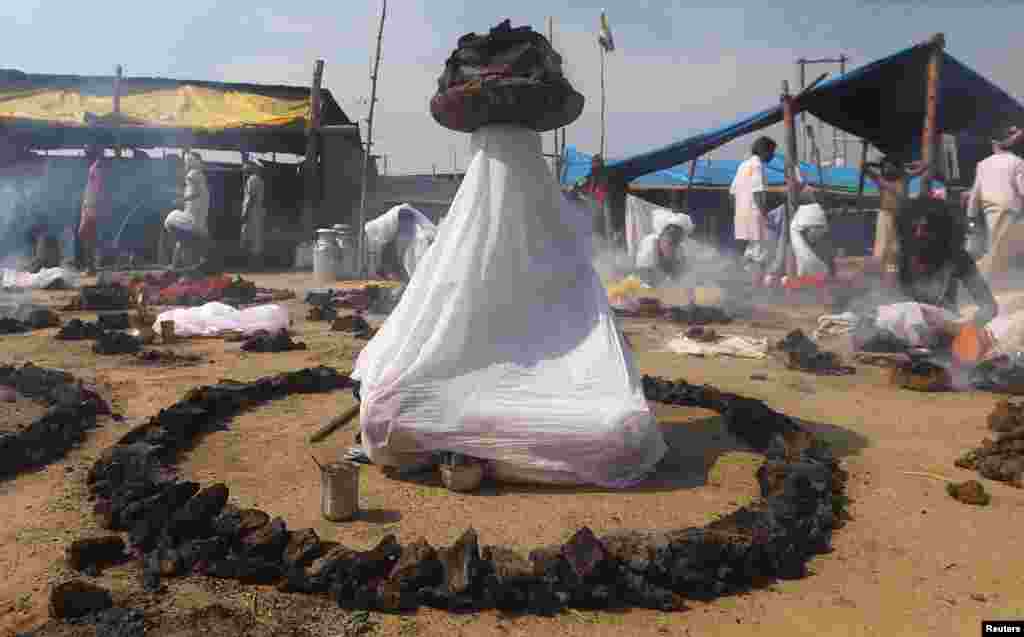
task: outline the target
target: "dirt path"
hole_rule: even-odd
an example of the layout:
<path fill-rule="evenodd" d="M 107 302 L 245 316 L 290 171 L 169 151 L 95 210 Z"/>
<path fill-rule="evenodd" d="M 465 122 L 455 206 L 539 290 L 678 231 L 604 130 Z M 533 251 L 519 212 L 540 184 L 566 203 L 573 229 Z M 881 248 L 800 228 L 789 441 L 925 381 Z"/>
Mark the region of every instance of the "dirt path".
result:
<path fill-rule="evenodd" d="M 842 452 L 851 475 L 852 521 L 836 535 L 834 552 L 813 560 L 811 577 L 707 604 L 693 602 L 689 612 L 671 615 L 642 611 L 619 613 L 567 613 L 554 619 L 504 617 L 493 613 L 463 617 L 425 610 L 412 617 L 375 617 L 377 635 L 425 635 L 748 635 L 753 623 L 766 637 L 804 635 L 976 635 L 981 619 L 1024 618 L 1024 580 L 1016 565 L 1024 551 L 1024 491 L 983 480 L 993 499 L 990 507 L 969 507 L 947 497 L 942 482 L 904 472 L 930 472 L 961 481 L 978 475 L 953 467 L 953 460 L 988 434 L 984 420 L 998 398 L 984 393 L 918 394 L 888 386 L 883 370 L 861 365 L 854 376 L 824 378 L 787 370 L 776 361 L 704 360 L 656 351 L 677 328 L 647 321 L 625 321 L 642 372 L 703 383 L 765 400 L 774 408 L 803 420 Z M 394 482 L 370 467 L 363 474 L 364 519 L 351 524 L 332 525 L 319 518 L 319 489 L 306 438 L 322 419 L 352 404 L 349 393 L 337 393 L 281 400 L 235 419 L 228 431 L 213 433 L 183 459 L 182 471 L 198 480 L 225 479 L 237 501 L 283 516 L 294 529 L 310 525 L 324 538 L 364 547 L 390 531 L 409 541 L 421 535 L 444 544 L 472 523 L 484 542 L 505 542 L 525 547 L 564 540 L 577 525 L 590 524 L 598 531 L 632 527 L 661 528 L 701 524 L 752 496 L 757 458 L 732 446 L 708 411 L 658 408 L 658 416 L 672 443 L 675 482 L 666 488 L 615 493 L 493 488 L 479 495 L 454 496 L 431 482 Z M 0 569 L 9 576 L 0 581 L 0 634 L 26 629 L 45 618 L 46 584 L 60 572 L 64 542 L 92 531 L 88 505 L 82 501 L 84 470 L 133 421 L 177 400 L 190 387 L 224 378 L 247 379 L 321 363 L 347 369 L 362 343 L 327 332 L 326 325 L 305 322 L 300 302 L 291 303 L 298 339 L 309 343 L 309 351 L 275 355 L 246 355 L 220 340 L 178 344 L 174 349 L 202 354 L 208 361 L 194 367 L 158 368 L 127 365 L 126 357 L 94 358 L 86 344 L 56 344 L 49 333 L 4 338 L 6 360 L 38 362 L 96 378 L 130 421 L 96 430 L 67 459 L 0 485 L 0 507 L 9 514 L 0 518 Z M 751 321 L 717 328 L 720 332 L 779 337 L 794 326 L 812 329 L 816 308 L 780 308 L 762 311 Z M 201 582 L 183 581 L 175 585 L 192 591 L 189 604 L 244 603 L 243 593 L 210 593 Z M 351 442 L 352 425 L 313 448 L 321 461 L 335 456 Z M 261 285 L 283 288 L 302 281 L 293 275 L 256 277 Z M 282 605 L 312 606 L 303 596 L 281 596 Z M 341 634 L 340 626 L 325 623 L 321 635 Z M 130 577 L 135 566 L 127 566 L 119 577 Z"/>

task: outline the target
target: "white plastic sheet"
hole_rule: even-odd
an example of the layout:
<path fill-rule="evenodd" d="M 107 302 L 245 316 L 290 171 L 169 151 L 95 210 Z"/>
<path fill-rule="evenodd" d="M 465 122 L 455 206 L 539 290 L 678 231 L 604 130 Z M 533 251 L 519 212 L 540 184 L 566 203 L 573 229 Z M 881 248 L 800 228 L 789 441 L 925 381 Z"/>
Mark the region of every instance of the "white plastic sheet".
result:
<path fill-rule="evenodd" d="M 166 311 L 158 316 L 153 326 L 154 331 L 160 333 L 162 321 L 173 320 L 175 324 L 175 335 L 179 337 L 212 336 L 230 332 L 237 332 L 248 335 L 263 329 L 272 333 L 288 328 L 290 323 L 288 310 L 278 305 L 261 305 L 240 310 L 218 302 L 211 302 L 195 308 L 179 308 Z"/>
<path fill-rule="evenodd" d="M 44 289 L 60 279 L 66 287 L 74 288 L 79 286 L 79 274 L 73 270 L 61 267 L 43 269 L 35 273 L 21 272 L 8 269 L 2 270 L 2 287 L 8 287 L 30 289 Z"/>
<path fill-rule="evenodd" d="M 497 462 L 505 475 L 519 471 L 533 481 L 571 481 L 623 488 L 643 479 L 665 453 L 666 446 L 643 394 L 639 374 L 616 326 L 605 291 L 593 267 L 589 219 L 565 202 L 542 156 L 540 134 L 521 127 L 489 125 L 472 135 L 472 158 L 464 180 L 430 250 L 423 258 L 398 306 L 358 357 L 353 376 L 362 382 L 361 422 L 363 446 L 374 463 L 400 465 L 401 459 L 433 451 L 450 451 Z"/>
<path fill-rule="evenodd" d="M 939 335 L 943 333 L 949 324 L 958 319 L 957 315 L 939 307 L 913 302 L 906 302 L 881 306 L 878 309 L 876 324 L 878 328 L 887 330 L 912 347 L 930 348 L 936 344 Z"/>

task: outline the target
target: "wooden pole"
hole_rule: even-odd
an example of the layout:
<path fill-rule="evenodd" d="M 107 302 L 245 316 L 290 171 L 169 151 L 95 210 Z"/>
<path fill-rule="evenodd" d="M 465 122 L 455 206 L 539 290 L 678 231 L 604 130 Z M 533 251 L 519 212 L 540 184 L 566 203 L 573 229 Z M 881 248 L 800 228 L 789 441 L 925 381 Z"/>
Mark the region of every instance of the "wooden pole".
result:
<path fill-rule="evenodd" d="M 311 88 L 311 110 L 310 117 L 307 123 L 307 146 L 305 156 L 305 173 L 304 177 L 305 201 L 302 228 L 307 237 L 311 237 L 313 233 L 315 220 L 315 214 L 319 201 L 319 173 L 318 168 L 320 113 L 320 98 L 324 60 L 316 60 Z"/>
<path fill-rule="evenodd" d="M 688 181 L 684 193 L 684 200 L 687 208 L 689 208 L 689 196 L 692 186 L 695 174 L 696 164 L 696 158 L 690 162 L 688 177 Z"/>
<path fill-rule="evenodd" d="M 936 165 L 939 154 L 939 142 L 941 132 L 938 125 L 937 113 L 940 91 L 941 71 L 945 42 L 944 35 L 940 33 L 932 37 L 931 44 L 931 49 L 926 78 L 927 85 L 924 123 L 921 144 L 921 157 L 924 168 L 921 178 L 921 196 L 930 196 L 930 186 L 936 171 Z"/>
<path fill-rule="evenodd" d="M 374 65 L 371 77 L 371 93 L 367 125 L 367 135 L 366 150 L 364 156 L 357 238 L 357 247 L 359 258 L 358 270 L 362 278 L 366 277 L 367 259 L 365 233 L 367 191 L 373 139 L 373 120 L 376 101 L 376 93 L 381 52 L 383 30 L 387 11 L 387 0 L 382 0 L 382 10 L 378 30 Z"/>
<path fill-rule="evenodd" d="M 116 131 L 120 128 L 121 112 L 120 104 L 121 92 L 121 82 L 123 78 L 123 69 L 122 65 L 116 65 L 115 72 L 113 95 L 113 116 L 115 131 L 115 145 L 114 152 L 116 157 L 120 158 L 122 155 L 122 148 L 120 144 L 120 136 Z"/>
<path fill-rule="evenodd" d="M 558 142 L 558 129 L 555 129 L 552 136 L 553 140 L 553 154 L 555 157 L 553 164 L 554 172 L 557 180 L 560 184 L 561 171 L 560 166 L 561 163 L 557 156 L 559 147 Z M 554 47 L 553 30 L 553 17 L 548 16 L 547 20 L 548 40 L 552 47 Z"/>
<path fill-rule="evenodd" d="M 819 186 L 824 186 L 825 184 L 820 148 L 814 134 L 813 126 L 809 125 L 806 128 L 806 133 L 810 144 L 812 157 L 815 161 L 819 180 Z"/>
<path fill-rule="evenodd" d="M 792 97 L 790 94 L 788 81 L 783 81 L 781 97 L 785 130 L 784 142 L 785 146 L 785 168 L 787 201 L 779 238 L 778 246 L 772 266 L 767 274 L 780 275 L 784 272 L 790 275 L 795 274 L 795 263 L 790 259 L 789 240 L 789 226 L 797 208 L 798 198 L 796 171 L 798 167 L 796 152 L 795 110 Z"/>
<path fill-rule="evenodd" d="M 309 443 L 318 443 L 346 424 L 360 414 L 360 405 L 357 404 L 344 412 L 340 415 L 331 419 L 309 437 Z"/>
<path fill-rule="evenodd" d="M 598 45 L 600 50 L 600 89 L 601 99 L 600 122 L 600 153 L 602 157 L 606 159 L 605 155 L 606 135 L 605 119 L 606 107 L 605 80 L 605 50 L 603 45 L 599 41 Z"/>
<path fill-rule="evenodd" d="M 867 157 L 869 148 L 869 144 L 866 140 L 862 140 L 862 149 L 860 167 L 860 173 L 857 197 L 856 202 L 856 208 L 858 215 L 862 212 L 866 173 L 865 172 L 865 165 L 867 161 Z"/>
<path fill-rule="evenodd" d="M 799 69 L 800 92 L 802 93 L 806 88 L 806 61 L 803 57 L 797 60 L 797 65 Z M 807 125 L 806 113 L 800 113 L 800 125 L 806 129 Z M 801 157 L 805 162 L 808 158 L 807 147 L 804 145 Z"/>

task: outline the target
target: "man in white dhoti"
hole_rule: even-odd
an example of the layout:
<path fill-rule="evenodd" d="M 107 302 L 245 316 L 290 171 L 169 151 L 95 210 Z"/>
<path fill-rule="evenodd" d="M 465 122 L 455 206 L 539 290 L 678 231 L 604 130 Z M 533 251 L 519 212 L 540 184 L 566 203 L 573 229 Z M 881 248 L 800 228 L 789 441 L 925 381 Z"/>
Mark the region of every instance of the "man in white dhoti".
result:
<path fill-rule="evenodd" d="M 262 175 L 262 165 L 255 161 L 248 161 L 244 164 L 243 171 L 246 176 L 244 187 L 242 214 L 241 243 L 249 257 L 250 265 L 260 267 L 262 263 L 266 214 L 265 197 L 265 185 Z"/>
<path fill-rule="evenodd" d="M 979 269 L 991 284 L 1001 282 L 992 280 L 1004 277 L 1010 267 L 1010 261 L 1019 249 L 1010 241 L 1011 229 L 1024 215 L 1024 160 L 1010 150 L 1024 139 L 1024 131 L 1015 126 L 1009 126 L 1000 131 L 999 138 L 993 141 L 993 154 L 977 165 L 975 181 L 968 197 L 967 210 L 968 218 L 974 220 L 986 219 L 989 241 L 988 253 L 978 261 Z"/>

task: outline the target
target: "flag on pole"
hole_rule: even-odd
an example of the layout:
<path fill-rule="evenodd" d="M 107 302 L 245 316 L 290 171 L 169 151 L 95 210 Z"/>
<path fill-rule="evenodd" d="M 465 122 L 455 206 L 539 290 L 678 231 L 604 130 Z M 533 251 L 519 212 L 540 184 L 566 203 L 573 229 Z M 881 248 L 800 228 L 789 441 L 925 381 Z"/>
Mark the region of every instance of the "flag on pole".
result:
<path fill-rule="evenodd" d="M 598 37 L 599 43 L 607 53 L 615 50 L 614 42 L 611 30 L 604 10 L 602 10 L 600 20 L 600 32 Z"/>

